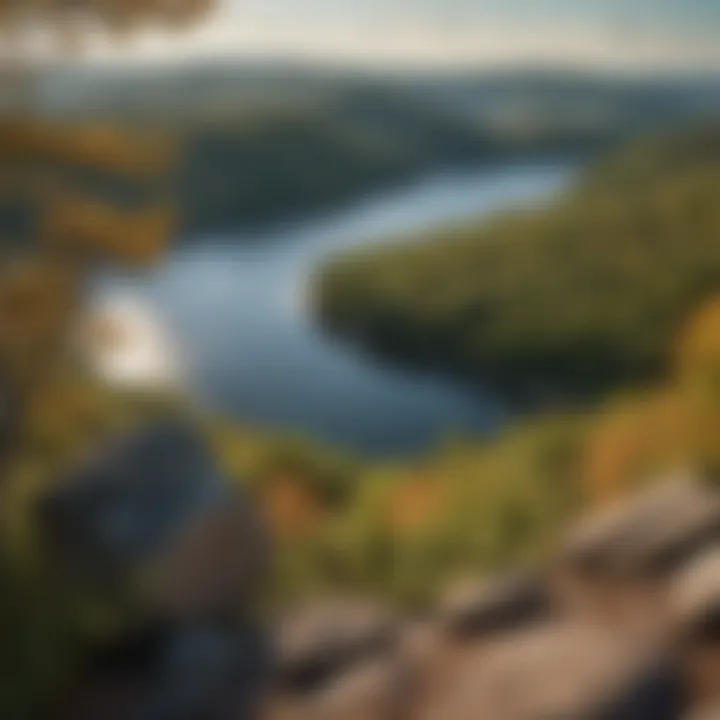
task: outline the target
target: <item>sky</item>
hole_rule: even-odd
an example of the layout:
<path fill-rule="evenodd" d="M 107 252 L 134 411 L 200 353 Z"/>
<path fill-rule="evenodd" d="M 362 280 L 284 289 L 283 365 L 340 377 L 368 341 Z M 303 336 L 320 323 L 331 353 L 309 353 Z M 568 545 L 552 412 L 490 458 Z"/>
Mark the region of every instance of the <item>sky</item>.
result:
<path fill-rule="evenodd" d="M 167 62 L 197 58 L 233 57 L 290 58 L 330 63 L 335 62 L 368 64 L 489 66 L 537 64 L 639 70 L 643 69 L 720 69 L 720 0 L 220 0 L 220 6 L 206 22 L 181 38 L 148 33 L 118 49 L 100 40 L 92 45 L 91 57 L 113 60 Z"/>

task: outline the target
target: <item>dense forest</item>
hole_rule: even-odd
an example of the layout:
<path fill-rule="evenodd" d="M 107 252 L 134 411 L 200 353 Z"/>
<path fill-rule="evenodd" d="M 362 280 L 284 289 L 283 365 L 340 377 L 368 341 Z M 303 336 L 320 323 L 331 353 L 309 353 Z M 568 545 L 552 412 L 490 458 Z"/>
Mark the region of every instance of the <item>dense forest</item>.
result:
<path fill-rule="evenodd" d="M 317 304 L 324 323 L 331 331 L 390 357 L 520 389 L 523 396 L 591 392 L 657 375 L 664 370 L 668 341 L 691 308 L 720 284 L 720 214 L 716 198 L 720 179 L 720 123 L 712 122 L 633 143 L 589 170 L 576 186 L 547 208 L 471 226 L 453 228 L 336 258 L 328 263 L 317 279 Z"/>

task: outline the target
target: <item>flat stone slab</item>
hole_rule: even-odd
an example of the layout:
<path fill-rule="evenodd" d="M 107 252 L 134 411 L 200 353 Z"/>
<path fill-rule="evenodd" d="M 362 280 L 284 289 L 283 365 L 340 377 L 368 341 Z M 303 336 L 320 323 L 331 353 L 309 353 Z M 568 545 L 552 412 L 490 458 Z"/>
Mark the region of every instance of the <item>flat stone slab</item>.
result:
<path fill-rule="evenodd" d="M 671 477 L 644 491 L 630 501 L 624 501 L 581 521 L 569 535 L 560 554 L 560 564 L 580 574 L 592 577 L 631 578 L 641 576 L 655 576 L 671 573 L 689 559 L 699 548 L 720 536 L 720 493 L 690 473 L 682 473 Z"/>
<path fill-rule="evenodd" d="M 463 581 L 451 588 L 440 601 L 438 611 L 440 623 L 450 635 L 459 638 L 474 638 L 514 629 L 537 621 L 548 616 L 551 610 L 551 602 L 540 576 L 529 573 L 520 573 L 504 577 Z"/>
<path fill-rule="evenodd" d="M 330 675 L 337 675 L 350 665 L 384 653 L 394 642 L 397 628 L 394 617 L 386 608 L 369 601 L 352 599 L 321 602 L 291 611 L 278 621 L 276 636 L 276 646 L 280 679 L 282 683 L 298 689 L 313 688 Z"/>
<path fill-rule="evenodd" d="M 638 720 L 648 718 L 655 720 L 677 720 L 678 715 L 664 715 L 677 700 L 675 687 L 657 667 L 656 648 L 640 647 L 629 638 L 613 637 L 599 627 L 575 624 L 553 625 L 531 631 L 516 633 L 498 641 L 479 645 L 476 652 L 462 659 L 446 688 L 419 712 L 417 720 L 476 720 L 481 717 L 496 720 Z M 633 711 L 641 707 L 655 714 L 639 714 Z"/>

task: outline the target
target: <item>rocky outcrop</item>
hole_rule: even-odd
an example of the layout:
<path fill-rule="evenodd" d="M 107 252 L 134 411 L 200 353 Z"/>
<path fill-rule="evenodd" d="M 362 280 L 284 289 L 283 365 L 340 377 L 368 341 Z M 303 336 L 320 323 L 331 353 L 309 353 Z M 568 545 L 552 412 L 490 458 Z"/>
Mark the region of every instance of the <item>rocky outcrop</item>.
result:
<path fill-rule="evenodd" d="M 569 571 L 581 576 L 596 579 L 636 579 L 640 577 L 655 577 L 671 574 L 703 546 L 720 536 L 720 495 L 705 483 L 703 478 L 689 473 L 681 473 L 662 481 L 630 502 L 622 502 L 595 516 L 582 520 L 574 531 L 570 533 L 561 554 L 561 561 Z"/>
<path fill-rule="evenodd" d="M 712 710 L 720 700 L 720 555 L 717 550 L 720 533 L 720 493 L 693 473 L 681 473 L 653 485 L 633 499 L 582 520 L 567 536 L 555 557 L 536 573 L 514 573 L 504 578 L 468 580 L 445 593 L 431 617 L 420 622 L 409 620 L 396 625 L 394 633 L 382 622 L 344 623 L 341 611 L 326 612 L 319 606 L 305 617 L 313 618 L 285 649 L 285 670 L 295 669 L 294 693 L 282 695 L 284 712 L 268 715 L 273 720 L 593 720 L 716 720 Z"/>
<path fill-rule="evenodd" d="M 124 620 L 117 633 L 89 653 L 90 657 L 48 715 L 64 720 L 230 720 L 252 717 L 266 694 L 271 668 L 269 641 L 249 610 L 267 562 L 267 540 L 249 501 L 219 473 L 202 441 L 190 427 L 177 423 L 165 423 L 146 428 L 104 449 L 90 462 L 62 479 L 43 497 L 38 511 L 42 538 L 48 557 L 63 569 L 75 586 L 118 608 L 132 607 L 132 612 L 118 613 Z"/>
<path fill-rule="evenodd" d="M 679 574 L 673 585 L 671 599 L 681 674 L 689 695 L 702 707 L 709 706 L 720 709 L 720 542 L 697 557 L 687 570 Z"/>
<path fill-rule="evenodd" d="M 152 625 L 99 654 L 63 704 L 62 720 L 196 720 L 233 720 L 251 718 L 260 695 L 264 695 L 263 720 L 712 720 L 720 697 L 720 492 L 697 477 L 683 473 L 657 483 L 632 500 L 585 519 L 570 531 L 555 557 L 535 571 L 466 581 L 447 590 L 431 614 L 402 618 L 382 604 L 366 598 L 339 597 L 309 602 L 274 618 L 272 650 L 257 629 L 242 630 L 229 622 L 231 607 L 254 586 L 262 537 L 243 498 L 229 494 L 196 445 L 176 442 L 183 435 L 165 428 L 130 440 L 118 456 L 116 450 L 54 490 L 41 509 L 47 537 L 56 541 L 55 556 L 93 582 L 103 579 L 102 563 L 114 581 L 134 579 L 139 597 L 152 612 Z M 165 464 L 141 467 L 143 453 L 165 451 Z"/>
<path fill-rule="evenodd" d="M 260 522 L 247 499 L 219 472 L 207 448 L 194 430 L 179 422 L 164 422 L 148 427 L 103 449 L 89 462 L 60 479 L 41 500 L 38 511 L 40 528 L 48 555 L 72 578 L 96 586 L 132 588 L 156 613 L 189 616 L 236 606 L 239 600 L 251 596 L 268 562 L 268 543 Z"/>
<path fill-rule="evenodd" d="M 527 632 L 516 633 L 492 644 L 478 647 L 471 655 L 460 662 L 450 685 L 417 716 L 422 720 L 474 720 L 479 717 L 497 720 L 524 720 L 550 718 L 615 719 L 641 717 L 655 720 L 676 717 L 663 712 L 677 700 L 670 685 L 661 681 L 662 674 L 656 663 L 656 648 L 637 646 L 631 638 L 610 634 L 595 625 L 571 623 L 552 623 Z M 642 707 L 652 709 L 653 714 L 635 715 L 624 710 Z M 607 714 L 612 707 L 613 715 Z"/>
<path fill-rule="evenodd" d="M 407 716 L 406 709 L 411 694 L 410 679 L 403 664 L 398 657 L 390 654 L 361 662 L 344 671 L 332 682 L 318 688 L 312 692 L 297 695 L 287 694 L 276 698 L 275 702 L 266 715 L 267 720 L 398 720 Z"/>
<path fill-rule="evenodd" d="M 336 598 L 293 609 L 278 620 L 275 633 L 276 669 L 276 688 L 265 715 L 268 720 L 395 720 L 400 717 L 397 713 L 410 696 L 405 686 L 408 676 L 401 652 L 399 621 L 387 608 L 367 599 Z"/>
<path fill-rule="evenodd" d="M 683 717 L 683 720 L 720 720 L 720 704 L 711 706 L 695 709 Z"/>
<path fill-rule="evenodd" d="M 521 626 L 535 623 L 551 614 L 551 600 L 544 582 L 537 573 L 519 573 L 506 577 L 501 577 L 489 580 L 466 580 L 451 588 L 440 601 L 438 611 L 439 620 L 448 633 L 459 638 L 468 638 L 514 630 Z"/>
<path fill-rule="evenodd" d="M 340 675 L 345 669 L 381 655 L 393 649 L 397 635 L 397 622 L 386 608 L 367 600 L 346 600 L 339 599 L 317 603 L 291 611 L 277 621 L 276 648 L 279 678 L 282 685 L 291 690 L 311 690 L 330 677 Z"/>
<path fill-rule="evenodd" d="M 700 639 L 720 641 L 720 541 L 697 556 L 686 570 L 677 575 L 672 589 L 671 600 L 675 616 L 684 633 Z"/>
<path fill-rule="evenodd" d="M 254 716 L 258 705 L 268 688 L 270 656 L 267 640 L 258 628 L 233 628 L 208 622 L 183 626 L 154 625 L 126 636 L 95 654 L 47 716 L 55 720 L 206 720 L 235 720 Z"/>

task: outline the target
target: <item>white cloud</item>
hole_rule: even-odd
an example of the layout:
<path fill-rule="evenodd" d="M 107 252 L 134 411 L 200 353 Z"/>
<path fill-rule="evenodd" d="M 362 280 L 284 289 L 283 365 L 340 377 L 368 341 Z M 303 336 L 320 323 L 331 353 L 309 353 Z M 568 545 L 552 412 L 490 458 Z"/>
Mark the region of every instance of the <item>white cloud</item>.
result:
<path fill-rule="evenodd" d="M 623 30 L 591 23 L 549 23 L 544 27 L 524 27 L 516 23 L 499 23 L 497 19 L 450 27 L 415 18 L 378 21 L 376 16 L 349 23 L 335 19 L 310 23 L 281 21 L 276 17 L 255 15 L 253 20 L 222 13 L 218 17 L 180 37 L 147 33 L 118 47 L 98 36 L 89 43 L 88 54 L 90 58 L 124 62 L 171 62 L 196 59 L 234 57 L 268 58 L 281 56 L 304 60 L 375 64 L 480 66 L 536 63 L 587 66 L 617 70 L 720 69 L 720 45 L 705 37 L 628 28 Z"/>

